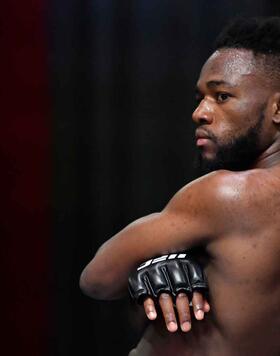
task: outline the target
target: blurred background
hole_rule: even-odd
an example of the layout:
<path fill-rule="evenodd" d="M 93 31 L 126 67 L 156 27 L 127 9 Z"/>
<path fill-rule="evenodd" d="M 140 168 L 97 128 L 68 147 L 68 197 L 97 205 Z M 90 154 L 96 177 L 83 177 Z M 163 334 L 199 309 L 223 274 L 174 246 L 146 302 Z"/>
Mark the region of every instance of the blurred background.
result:
<path fill-rule="evenodd" d="M 4 329 L 1 354 L 12 356 L 16 355 L 87 356 L 125 355 L 137 343 L 142 331 L 142 321 L 128 299 L 111 302 L 94 301 L 81 294 L 78 284 L 79 275 L 101 244 L 134 219 L 162 209 L 176 191 L 195 177 L 193 161 L 195 153 L 191 114 L 195 106 L 194 88 L 201 66 L 211 53 L 213 41 L 224 25 L 235 16 L 279 15 L 280 6 L 276 0 L 209 1 L 127 0 L 58 0 L 54 1 L 36 0 L 25 2 L 11 0 L 2 5 L 0 28 L 1 48 L 1 135 L 0 146 L 1 168 L 1 210 L 0 223 L 2 243 L 1 252 L 3 325 Z"/>

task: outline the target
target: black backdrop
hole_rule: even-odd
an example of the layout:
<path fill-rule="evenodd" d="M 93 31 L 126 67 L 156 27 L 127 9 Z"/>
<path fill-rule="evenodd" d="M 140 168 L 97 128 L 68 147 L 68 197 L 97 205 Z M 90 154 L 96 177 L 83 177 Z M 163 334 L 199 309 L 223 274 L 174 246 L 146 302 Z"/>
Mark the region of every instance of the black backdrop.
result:
<path fill-rule="evenodd" d="M 94 301 L 82 295 L 78 286 L 79 274 L 101 244 L 121 228 L 138 217 L 160 210 L 175 192 L 194 177 L 193 161 L 194 151 L 191 113 L 194 107 L 193 90 L 201 66 L 211 51 L 211 45 L 215 37 L 228 20 L 237 15 L 278 15 L 277 1 L 241 1 L 203 0 L 191 1 L 145 0 L 123 1 L 103 0 L 53 0 L 50 23 L 52 81 L 54 128 L 54 157 L 55 163 L 54 190 L 54 211 L 53 268 L 55 280 L 52 291 L 54 307 L 52 334 L 52 354 L 61 356 L 110 355 L 125 355 L 139 337 L 138 317 L 130 311 L 129 301 L 106 302 Z"/>

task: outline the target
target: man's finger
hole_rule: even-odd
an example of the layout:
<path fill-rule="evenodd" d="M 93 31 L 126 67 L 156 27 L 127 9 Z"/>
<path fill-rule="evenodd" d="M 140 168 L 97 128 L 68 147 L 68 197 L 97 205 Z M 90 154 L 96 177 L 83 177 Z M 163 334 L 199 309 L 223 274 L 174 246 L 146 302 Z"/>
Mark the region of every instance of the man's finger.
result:
<path fill-rule="evenodd" d="M 194 291 L 193 294 L 192 302 L 194 314 L 197 320 L 202 320 L 204 317 L 204 312 L 206 311 L 204 308 L 205 303 L 204 298 L 202 294 L 196 291 Z M 209 305 L 208 302 L 207 304 Z"/>
<path fill-rule="evenodd" d="M 148 318 L 148 319 L 152 320 L 156 319 L 157 315 L 156 310 L 154 303 L 154 301 L 150 298 L 146 298 L 144 302 L 144 309 L 146 314 Z"/>
<path fill-rule="evenodd" d="M 199 310 L 201 301 L 202 301 L 203 306 L 202 310 L 203 308 L 204 313 L 208 313 L 210 310 L 210 305 L 205 297 L 201 292 L 195 291 L 194 292 L 194 303 L 197 303 L 196 309 Z"/>
<path fill-rule="evenodd" d="M 210 306 L 207 300 L 205 298 L 204 301 L 204 312 L 208 313 L 210 310 Z"/>
<path fill-rule="evenodd" d="M 179 318 L 181 329 L 182 331 L 187 332 L 191 329 L 191 318 L 189 304 L 189 300 L 186 294 L 184 293 L 179 293 L 176 299 L 176 306 Z"/>
<path fill-rule="evenodd" d="M 166 293 L 162 293 L 159 298 L 159 302 L 165 321 L 167 328 L 170 332 L 175 332 L 178 328 L 174 309 L 173 305 L 173 301 L 170 295 Z"/>

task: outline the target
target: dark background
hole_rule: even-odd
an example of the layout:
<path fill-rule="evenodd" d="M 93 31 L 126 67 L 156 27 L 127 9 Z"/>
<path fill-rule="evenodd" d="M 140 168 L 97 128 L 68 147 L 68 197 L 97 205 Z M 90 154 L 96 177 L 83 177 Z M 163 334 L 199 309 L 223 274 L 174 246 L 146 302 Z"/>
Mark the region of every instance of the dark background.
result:
<path fill-rule="evenodd" d="M 0 71 L 1 75 L 0 102 L 1 213 L 0 217 L 2 282 L 1 287 L 2 323 L 5 331 L 2 335 L 0 354 L 12 356 L 88 356 L 127 355 L 128 351 L 138 341 L 141 330 L 141 321 L 128 300 L 111 302 L 94 301 L 82 295 L 78 286 L 79 275 L 101 244 L 134 219 L 161 209 L 177 190 L 195 177 L 193 162 L 195 153 L 191 115 L 194 105 L 194 87 L 202 64 L 210 54 L 213 40 L 227 21 L 235 16 L 279 15 L 280 6 L 276 0 L 211 1 L 145 0 L 51 0 L 34 0 L 30 1 L 10 0 L 2 4 L 0 15 Z"/>
<path fill-rule="evenodd" d="M 128 301 L 111 303 L 93 301 L 81 295 L 78 286 L 79 274 L 101 244 L 119 230 L 137 217 L 161 210 L 174 193 L 194 177 L 193 161 L 194 151 L 193 126 L 191 120 L 191 114 L 194 107 L 194 88 L 201 66 L 210 53 L 213 40 L 228 20 L 237 15 L 276 15 L 278 7 L 274 1 L 201 1 L 178 1 L 156 0 L 115 1 L 101 0 L 93 1 L 61 0 L 53 3 L 52 30 L 53 47 L 52 52 L 55 146 L 55 237 L 54 241 L 56 282 L 55 299 L 56 310 L 55 325 L 55 354 L 60 356 L 89 355 L 126 355 L 138 338 L 136 315 L 130 314 Z"/>

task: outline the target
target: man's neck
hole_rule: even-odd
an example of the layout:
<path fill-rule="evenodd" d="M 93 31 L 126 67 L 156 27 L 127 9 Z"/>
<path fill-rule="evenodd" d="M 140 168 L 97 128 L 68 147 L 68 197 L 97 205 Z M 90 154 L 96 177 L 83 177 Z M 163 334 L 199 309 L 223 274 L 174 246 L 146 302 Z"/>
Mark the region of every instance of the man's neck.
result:
<path fill-rule="evenodd" d="M 268 147 L 259 157 L 255 163 L 253 167 L 254 168 L 270 168 L 274 166 L 280 165 L 280 140 L 276 140 L 273 144 Z"/>

